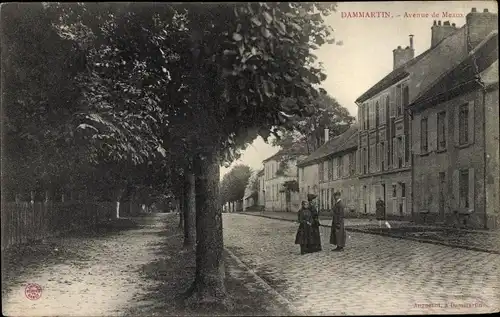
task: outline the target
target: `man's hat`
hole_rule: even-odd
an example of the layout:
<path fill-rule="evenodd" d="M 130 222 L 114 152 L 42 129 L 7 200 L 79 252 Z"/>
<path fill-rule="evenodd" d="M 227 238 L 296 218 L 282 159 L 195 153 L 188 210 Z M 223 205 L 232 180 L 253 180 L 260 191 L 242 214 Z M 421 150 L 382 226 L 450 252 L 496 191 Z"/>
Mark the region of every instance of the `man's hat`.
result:
<path fill-rule="evenodd" d="M 312 194 L 308 194 L 307 197 L 308 201 L 310 201 L 314 200 L 317 196 L 318 195 Z"/>

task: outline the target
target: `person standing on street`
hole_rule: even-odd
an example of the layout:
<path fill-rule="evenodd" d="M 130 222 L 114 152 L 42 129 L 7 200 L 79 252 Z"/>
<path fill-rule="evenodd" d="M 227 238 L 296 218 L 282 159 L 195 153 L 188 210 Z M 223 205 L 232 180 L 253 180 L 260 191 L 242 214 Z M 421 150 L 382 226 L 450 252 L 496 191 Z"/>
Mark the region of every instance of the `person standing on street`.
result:
<path fill-rule="evenodd" d="M 322 249 L 321 243 L 320 226 L 319 217 L 319 213 L 314 203 L 314 199 L 318 196 L 314 194 L 308 194 L 307 197 L 309 204 L 311 212 L 312 219 L 311 232 L 313 240 L 313 242 L 310 247 L 311 252 L 315 252 L 323 250 Z"/>
<path fill-rule="evenodd" d="M 344 206 L 340 198 L 341 194 L 338 191 L 334 193 L 334 200 L 335 200 L 332 212 L 333 212 L 333 216 L 331 230 L 330 240 L 330 244 L 336 245 L 336 248 L 332 251 L 343 251 L 345 246 L 346 240 L 346 234 L 344 224 Z"/>
<path fill-rule="evenodd" d="M 378 199 L 376 203 L 376 217 L 379 222 L 379 228 L 381 228 L 382 222 L 384 219 L 385 221 L 385 202 L 380 198 L 382 197 L 378 197 Z"/>

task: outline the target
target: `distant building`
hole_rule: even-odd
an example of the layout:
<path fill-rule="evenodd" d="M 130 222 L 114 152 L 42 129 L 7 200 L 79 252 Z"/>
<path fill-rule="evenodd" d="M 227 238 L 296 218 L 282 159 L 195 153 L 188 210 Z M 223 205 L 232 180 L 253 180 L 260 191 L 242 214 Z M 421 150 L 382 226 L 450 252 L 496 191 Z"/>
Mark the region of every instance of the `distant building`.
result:
<path fill-rule="evenodd" d="M 264 167 L 264 205 L 266 210 L 271 211 L 297 211 L 300 207 L 300 198 L 298 192 L 287 190 L 286 185 L 298 181 L 297 169 L 296 162 L 303 159 L 307 156 L 307 151 L 305 146 L 301 144 L 297 144 L 288 149 L 284 149 L 279 151 L 274 155 L 263 161 Z"/>
<path fill-rule="evenodd" d="M 261 169 L 258 173 L 257 175 L 259 183 L 259 188 L 257 205 L 260 207 L 265 207 L 265 180 L 264 169 Z"/>
<path fill-rule="evenodd" d="M 349 210 L 358 210 L 358 198 L 359 182 L 357 176 L 357 169 L 356 152 L 358 144 L 358 128 L 355 124 L 342 134 L 329 140 L 314 152 L 304 160 L 298 163 L 299 171 L 299 183 L 301 196 L 304 200 L 309 193 L 318 194 L 318 202 L 320 210 L 328 210 L 332 208 L 333 193 L 337 191 L 341 192 L 344 203 Z"/>
<path fill-rule="evenodd" d="M 473 49 L 466 59 L 438 80 L 409 106 L 413 115 L 412 121 L 414 140 L 413 144 L 414 160 L 413 168 L 414 208 L 420 214 L 419 221 L 435 222 L 472 227 L 487 228 L 499 227 L 500 188 L 499 183 L 499 122 L 498 69 L 498 31 L 494 30 Z M 484 12 L 470 14 L 482 21 L 481 15 L 496 16 L 496 14 Z M 468 23 L 473 19 L 468 16 Z"/>

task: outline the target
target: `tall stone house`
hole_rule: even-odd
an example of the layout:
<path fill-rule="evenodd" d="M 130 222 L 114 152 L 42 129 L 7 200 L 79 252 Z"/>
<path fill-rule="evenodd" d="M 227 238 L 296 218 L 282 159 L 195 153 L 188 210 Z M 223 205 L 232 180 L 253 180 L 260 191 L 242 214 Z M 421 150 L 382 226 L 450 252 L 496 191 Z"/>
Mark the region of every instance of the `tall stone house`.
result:
<path fill-rule="evenodd" d="M 287 189 L 286 185 L 298 181 L 297 168 L 297 162 L 307 157 L 307 150 L 305 146 L 301 144 L 297 144 L 288 149 L 283 149 L 279 151 L 274 155 L 268 158 L 263 161 L 264 167 L 264 201 L 265 209 L 269 211 L 297 211 L 300 207 L 300 200 L 299 193 L 295 191 Z M 283 160 L 284 156 L 287 159 Z"/>
<path fill-rule="evenodd" d="M 413 141 L 412 134 L 412 122 L 408 108 L 421 94 L 434 84 L 437 79 L 460 64 L 469 54 L 471 45 L 476 45 L 496 27 L 497 15 L 487 12 L 471 12 L 467 16 L 465 25 L 459 28 L 455 25 L 448 22 L 434 21 L 431 30 L 431 47 L 414 58 L 413 36 L 410 34 L 409 47 L 393 49 L 393 70 L 359 97 L 356 101 L 360 126 L 358 142 L 358 156 L 360 160 L 360 209 L 366 213 L 375 213 L 375 201 L 380 197 L 386 202 L 386 217 L 394 216 L 408 218 L 415 217 L 412 200 L 414 196 L 412 185 L 412 160 L 411 145 Z"/>
<path fill-rule="evenodd" d="M 357 170 L 356 159 L 356 155 L 358 135 L 358 128 L 355 124 L 342 134 L 337 136 L 326 142 L 314 152 L 304 160 L 298 163 L 299 173 L 299 186 L 302 199 L 306 199 L 308 193 L 312 193 L 318 195 L 319 210 L 329 210 L 332 206 L 333 193 L 337 191 L 341 192 L 343 201 L 349 210 L 358 210 L 358 180 L 356 176 Z M 312 173 L 306 173 L 315 168 L 316 171 Z M 310 177 L 312 175 L 318 175 L 318 178 Z M 324 133 L 327 137 L 328 132 Z"/>
<path fill-rule="evenodd" d="M 499 228 L 500 189 L 499 184 L 499 123 L 498 70 L 498 30 L 491 31 L 491 27 L 497 27 L 497 14 L 486 12 L 472 12 L 467 15 L 468 39 L 468 46 L 463 45 L 468 53 L 460 64 L 438 79 L 428 90 L 423 92 L 409 107 L 412 115 L 413 137 L 413 166 L 414 210 L 419 213 L 418 221 L 481 228 Z"/>

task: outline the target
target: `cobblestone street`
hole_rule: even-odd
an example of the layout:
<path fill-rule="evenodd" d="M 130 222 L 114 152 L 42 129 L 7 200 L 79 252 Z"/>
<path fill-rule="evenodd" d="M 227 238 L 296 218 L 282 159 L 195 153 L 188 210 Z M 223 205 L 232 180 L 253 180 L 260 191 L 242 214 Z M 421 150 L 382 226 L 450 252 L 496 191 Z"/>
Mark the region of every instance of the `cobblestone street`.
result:
<path fill-rule="evenodd" d="M 299 313 L 319 315 L 357 314 L 433 314 L 454 313 L 461 314 L 494 312 L 500 309 L 500 255 L 386 237 L 348 231 L 347 248 L 343 253 L 330 252 L 332 248 L 328 243 L 328 228 L 322 228 L 323 252 L 300 256 L 298 246 L 294 242 L 297 224 L 291 222 L 239 214 L 224 214 L 224 230 L 225 246 L 295 306 Z"/>

